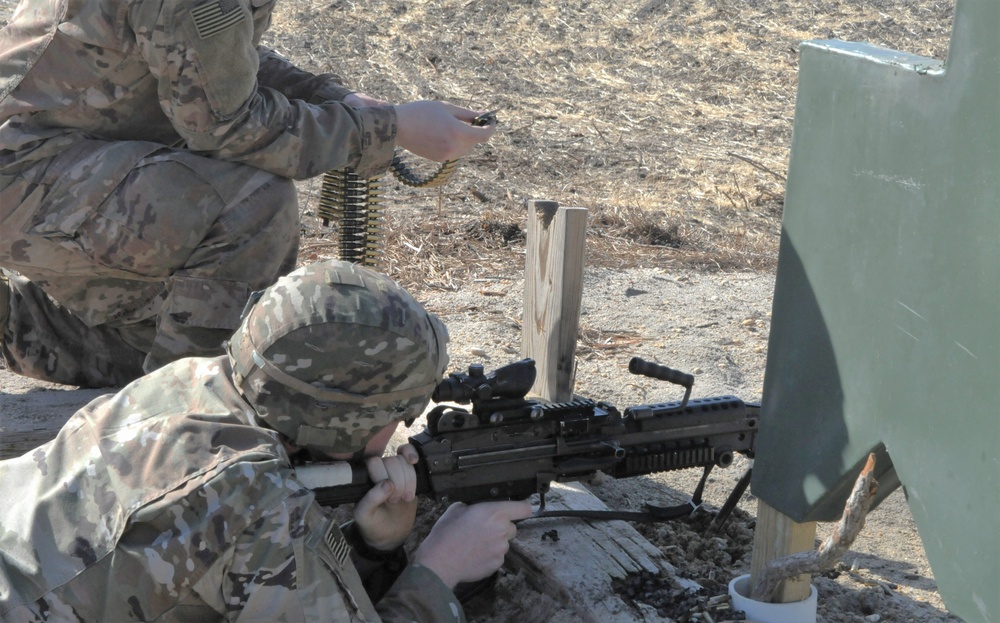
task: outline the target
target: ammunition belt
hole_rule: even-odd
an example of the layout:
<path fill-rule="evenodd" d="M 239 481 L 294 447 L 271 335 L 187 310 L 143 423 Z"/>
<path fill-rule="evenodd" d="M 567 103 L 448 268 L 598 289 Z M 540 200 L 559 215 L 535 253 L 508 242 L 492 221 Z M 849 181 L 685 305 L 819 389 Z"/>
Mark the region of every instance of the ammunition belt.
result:
<path fill-rule="evenodd" d="M 378 178 L 363 178 L 348 170 L 327 171 L 323 176 L 317 213 L 323 221 L 324 226 L 330 226 L 332 221 L 338 225 L 338 257 L 342 260 L 378 268 L 383 246 L 380 182 Z M 390 164 L 389 171 L 404 185 L 415 188 L 424 188 L 442 185 L 448 181 L 457 169 L 458 159 L 442 162 L 436 171 L 425 177 L 419 176 L 410 169 L 397 152 Z M 491 111 L 475 118 L 470 124 L 477 126 L 485 126 L 496 122 L 496 111 Z"/>

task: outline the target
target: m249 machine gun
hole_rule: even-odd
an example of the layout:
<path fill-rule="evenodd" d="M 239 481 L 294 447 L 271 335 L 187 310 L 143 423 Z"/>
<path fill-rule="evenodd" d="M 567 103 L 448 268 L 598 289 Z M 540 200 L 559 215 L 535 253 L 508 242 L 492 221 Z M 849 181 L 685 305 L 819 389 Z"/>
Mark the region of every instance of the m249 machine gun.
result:
<path fill-rule="evenodd" d="M 540 497 L 539 516 L 569 516 L 654 521 L 689 515 L 701 504 L 702 492 L 713 467 L 730 467 L 737 452 L 753 458 L 760 411 L 759 405 L 746 403 L 732 395 L 690 399 L 694 376 L 634 357 L 629 364 L 630 372 L 682 385 L 686 391 L 681 401 L 631 406 L 620 411 L 611 404 L 583 398 L 557 404 L 526 398 L 536 376 L 534 360 L 525 359 L 486 373 L 481 365 L 471 365 L 467 373 L 452 373 L 438 385 L 431 399 L 439 405 L 427 414 L 426 429 L 408 439 L 418 452 L 417 493 L 432 496 L 440 501 L 472 503 L 493 500 L 523 499 L 537 493 Z M 646 505 L 644 512 L 590 511 L 545 511 L 545 496 L 552 482 L 585 480 L 601 471 L 614 478 L 625 478 L 699 466 L 705 470 L 689 504 L 664 508 Z M 297 467 L 298 478 L 314 489 L 320 504 L 333 505 L 357 502 L 372 486 L 363 465 L 314 464 Z M 749 484 L 747 469 L 712 524 L 723 523 Z"/>

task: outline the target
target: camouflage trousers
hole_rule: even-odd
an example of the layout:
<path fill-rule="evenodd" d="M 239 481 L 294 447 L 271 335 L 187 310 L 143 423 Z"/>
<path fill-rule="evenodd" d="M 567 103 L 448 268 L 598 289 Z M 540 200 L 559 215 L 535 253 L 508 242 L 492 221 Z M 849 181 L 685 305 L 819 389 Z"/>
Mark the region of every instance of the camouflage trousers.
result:
<path fill-rule="evenodd" d="M 11 174 L 0 173 L 0 266 L 20 273 L 10 279 L 10 311 L 1 354 L 9 370 L 52 382 L 88 387 L 120 386 L 171 361 L 189 356 L 215 356 L 223 353 L 222 343 L 232 335 L 250 292 L 264 288 L 295 267 L 299 230 L 296 194 L 291 180 L 244 165 L 215 160 L 145 142 L 112 142 L 87 140 L 58 155 Z"/>

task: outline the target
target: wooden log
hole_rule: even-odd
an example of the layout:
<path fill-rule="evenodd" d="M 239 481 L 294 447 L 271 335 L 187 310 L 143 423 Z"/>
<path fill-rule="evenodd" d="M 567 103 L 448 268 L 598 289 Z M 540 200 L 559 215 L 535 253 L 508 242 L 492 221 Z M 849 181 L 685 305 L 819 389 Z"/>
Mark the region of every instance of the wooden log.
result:
<path fill-rule="evenodd" d="M 767 565 L 773 560 L 795 553 L 814 549 L 816 534 L 816 522 L 797 523 L 775 509 L 762 500 L 758 500 L 758 508 L 752 556 L 750 586 L 755 585 L 762 576 Z M 773 603 L 783 603 L 802 601 L 810 596 L 810 574 L 802 574 L 781 581 L 774 592 Z"/>
<path fill-rule="evenodd" d="M 538 373 L 532 394 L 553 402 L 563 402 L 572 399 L 575 376 L 575 352 L 581 306 L 587 212 L 586 208 L 562 207 L 551 201 L 528 201 L 528 214 L 522 332 L 522 356 L 535 359 Z"/>
<path fill-rule="evenodd" d="M 628 523 L 620 520 L 594 521 L 571 518 L 545 518 L 528 521 L 518 525 L 518 536 L 512 541 L 506 564 L 513 570 L 523 572 L 528 582 L 538 590 L 576 612 L 582 623 L 624 623 L 662 621 L 651 607 L 635 608 L 624 602 L 613 590 L 613 581 L 642 572 L 657 573 L 674 579 L 680 586 L 697 589 L 697 583 L 676 576 L 675 569 L 667 562 L 663 553 L 646 540 Z M 605 504 L 579 483 L 554 483 L 546 498 L 546 510 L 608 510 Z"/>

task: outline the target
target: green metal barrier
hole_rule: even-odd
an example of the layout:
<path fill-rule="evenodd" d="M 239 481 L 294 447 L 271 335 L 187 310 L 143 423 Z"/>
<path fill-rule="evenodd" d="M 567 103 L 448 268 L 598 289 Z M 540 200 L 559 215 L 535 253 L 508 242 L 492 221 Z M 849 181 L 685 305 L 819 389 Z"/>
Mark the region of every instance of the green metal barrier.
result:
<path fill-rule="evenodd" d="M 1000 622 L 1000 1 L 968 0 L 958 2 L 948 63 L 860 44 L 815 40 L 803 44 L 759 441 L 752 491 L 794 521 L 834 521 L 842 514 L 844 500 L 869 451 L 878 451 L 880 496 L 903 484 L 941 593 L 949 610 L 969 622 Z"/>

